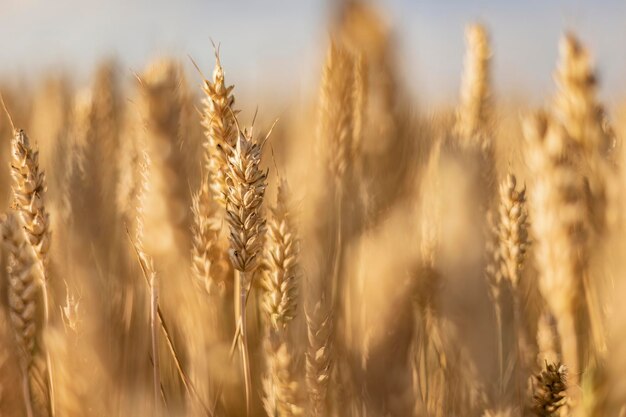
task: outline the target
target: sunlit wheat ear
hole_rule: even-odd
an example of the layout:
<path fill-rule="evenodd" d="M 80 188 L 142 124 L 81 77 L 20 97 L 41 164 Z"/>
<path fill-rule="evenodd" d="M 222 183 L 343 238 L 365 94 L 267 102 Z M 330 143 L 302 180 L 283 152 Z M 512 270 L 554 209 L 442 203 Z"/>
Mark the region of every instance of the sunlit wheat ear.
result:
<path fill-rule="evenodd" d="M 262 208 L 267 182 L 267 172 L 262 171 L 260 167 L 262 151 L 261 145 L 251 137 L 241 132 L 236 143 L 231 149 L 228 158 L 227 183 L 228 187 L 227 200 L 227 221 L 230 226 L 230 259 L 235 269 L 245 274 L 255 270 L 259 262 L 266 226 L 266 222 Z"/>
<path fill-rule="evenodd" d="M 317 152 L 327 158 L 329 174 L 338 182 L 343 176 L 352 158 L 353 144 L 353 107 L 354 103 L 352 95 L 353 63 L 351 58 L 346 50 L 336 43 L 331 41 L 327 55 L 322 75 L 319 103 L 319 112 L 317 148 Z"/>
<path fill-rule="evenodd" d="M 539 288 L 556 322 L 561 345 L 562 361 L 571 372 L 571 387 L 577 386 L 580 367 L 579 360 L 579 347 L 574 316 L 579 306 L 583 305 L 584 295 L 582 290 L 583 276 L 587 268 L 587 237 L 586 208 L 584 198 L 584 183 L 582 178 L 566 155 L 574 144 L 561 127 L 546 115 L 541 113 L 526 120 L 524 124 L 524 134 L 528 144 L 528 156 L 534 179 L 531 194 L 531 212 L 533 220 L 531 226 L 534 233 L 535 253 L 539 274 Z M 570 396 L 574 404 L 578 395 L 573 387 Z"/>
<path fill-rule="evenodd" d="M 306 373 L 307 387 L 309 395 L 309 415 L 313 417 L 321 417 L 329 415 L 328 411 L 327 397 L 333 362 L 332 353 L 332 340 L 331 336 L 332 332 L 332 317 L 328 311 L 320 301 L 311 310 L 306 312 L 306 317 L 308 332 L 308 350 L 306 358 Z"/>
<path fill-rule="evenodd" d="M 560 408 L 566 404 L 567 400 L 566 392 L 567 388 L 567 370 L 565 366 L 559 363 L 550 363 L 546 362 L 544 368 L 538 375 L 534 376 L 533 387 L 533 397 L 532 412 L 539 417 L 557 417 L 561 415 Z"/>
<path fill-rule="evenodd" d="M 262 206 L 267 185 L 267 172 L 262 171 L 260 167 L 262 152 L 262 144 L 252 138 L 251 134 L 240 131 L 235 146 L 229 148 L 230 152 L 228 158 L 226 219 L 230 227 L 229 239 L 230 243 L 230 260 L 237 273 L 234 295 L 235 316 L 240 330 L 239 345 L 244 373 L 246 393 L 246 411 L 249 416 L 250 410 L 252 390 L 247 341 L 246 310 L 248 289 L 251 284 L 251 278 L 260 261 L 266 224 Z"/>
<path fill-rule="evenodd" d="M 529 225 L 526 204 L 526 190 L 525 186 L 520 189 L 517 185 L 517 181 L 515 175 L 509 174 L 500 186 L 500 200 L 498 212 L 498 224 L 497 228 L 498 246 L 501 263 L 500 268 L 502 275 L 511 285 L 516 290 L 524 264 L 527 250 L 530 243 L 528 232 Z"/>
<path fill-rule="evenodd" d="M 193 214 L 192 237 L 192 268 L 193 276 L 209 295 L 216 293 L 223 294 L 225 289 L 224 282 L 219 278 L 222 278 L 221 250 L 219 250 L 217 242 L 221 227 L 221 220 L 216 215 L 216 210 L 210 195 L 209 185 L 207 180 L 203 179 L 199 191 L 192 196 L 192 205 L 191 209 Z"/>
<path fill-rule="evenodd" d="M 263 302 L 263 307 L 273 328 L 277 330 L 285 327 L 289 321 L 295 317 L 297 304 L 299 277 L 298 264 L 299 244 L 289 210 L 288 203 L 288 193 L 287 184 L 284 180 L 279 183 L 276 204 L 270 208 L 270 215 L 268 223 L 265 259 L 264 257 L 265 267 L 262 283 L 265 291 Z"/>
<path fill-rule="evenodd" d="M 490 67 L 491 51 L 487 31 L 482 25 L 474 24 L 467 28 L 466 33 L 467 51 L 465 59 L 461 90 L 461 103 L 458 110 L 455 128 L 456 135 L 464 142 L 471 142 L 480 146 L 490 146 L 491 137 L 493 133 L 492 120 L 492 109 L 490 85 Z"/>
<path fill-rule="evenodd" d="M 50 416 L 52 407 L 49 375 L 43 338 L 45 309 L 43 301 L 43 268 L 33 247 L 27 240 L 28 236 L 21 216 L 11 212 L 3 222 L 2 227 L 3 245 L 8 254 L 8 263 L 7 270 L 9 282 L 8 291 L 9 316 L 12 325 L 20 355 L 20 361 L 22 366 L 24 394 L 27 408 L 35 417 Z"/>
<path fill-rule="evenodd" d="M 38 257 L 45 267 L 47 263 L 47 258 L 50 242 L 49 216 L 44 203 L 44 194 L 46 190 L 46 186 L 44 173 L 40 170 L 38 158 L 38 151 L 33 149 L 28 137 L 23 130 L 15 130 L 12 143 L 11 164 L 11 173 L 13 180 L 12 186 L 15 206 L 22 217 L 29 241 L 33 246 Z"/>
<path fill-rule="evenodd" d="M 218 53 L 216 53 L 216 63 L 211 80 L 204 80 L 203 89 L 205 96 L 203 103 L 202 123 L 205 131 L 206 140 L 204 144 L 205 151 L 204 156 L 204 164 L 210 179 L 210 187 L 214 200 L 220 203 L 222 207 L 226 208 L 228 189 L 227 182 L 228 158 L 232 147 L 236 146 L 237 136 L 237 131 L 234 118 L 237 113 L 233 107 L 235 100 L 233 94 L 234 86 L 227 86 L 225 82 L 224 71 L 221 65 Z"/>

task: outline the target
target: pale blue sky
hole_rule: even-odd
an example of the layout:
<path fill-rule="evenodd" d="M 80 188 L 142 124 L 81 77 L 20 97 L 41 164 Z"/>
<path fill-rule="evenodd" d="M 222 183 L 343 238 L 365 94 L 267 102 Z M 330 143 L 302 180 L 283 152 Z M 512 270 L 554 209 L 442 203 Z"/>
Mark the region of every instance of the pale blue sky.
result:
<path fill-rule="evenodd" d="M 104 55 L 117 55 L 126 68 L 139 71 L 150 57 L 166 54 L 184 59 L 189 53 L 208 71 L 212 65 L 211 38 L 222 43 L 222 56 L 230 82 L 236 82 L 253 99 L 277 85 L 279 95 L 305 94 L 317 80 L 322 55 L 329 1 L 299 0 L 233 0 L 227 1 L 181 0 L 1 0 L 0 39 L 4 40 L 0 52 L 0 75 L 22 74 L 32 76 L 57 67 L 77 69 L 79 80 L 84 80 L 98 58 Z M 458 87 L 464 49 L 463 30 L 466 23 L 480 19 L 489 26 L 494 44 L 495 77 L 497 89 L 502 92 L 518 92 L 536 99 L 547 96 L 552 90 L 551 76 L 556 60 L 558 38 L 565 28 L 573 28 L 592 50 L 602 78 L 604 97 L 612 100 L 626 94 L 626 1 L 611 0 L 583 1 L 545 0 L 492 0 L 472 1 L 450 0 L 372 0 L 394 25 L 401 61 L 402 74 L 414 94 L 424 102 L 434 104 L 455 97 Z"/>

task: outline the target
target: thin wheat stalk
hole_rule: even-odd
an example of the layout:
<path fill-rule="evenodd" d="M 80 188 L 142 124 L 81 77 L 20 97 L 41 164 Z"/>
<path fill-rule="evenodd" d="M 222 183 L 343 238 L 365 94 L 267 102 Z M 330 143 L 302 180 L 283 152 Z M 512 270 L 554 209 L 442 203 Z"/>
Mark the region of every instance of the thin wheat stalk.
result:
<path fill-rule="evenodd" d="M 37 417 L 52 416 L 52 396 L 47 356 L 43 342 L 43 333 L 45 326 L 45 306 L 42 302 L 43 270 L 42 265 L 35 250 L 27 240 L 28 236 L 21 216 L 10 212 L 2 224 L 3 243 L 9 255 L 7 272 L 9 279 L 8 297 L 9 305 L 9 315 L 19 349 L 24 380 L 23 384 L 26 404 L 30 416 Z"/>
<path fill-rule="evenodd" d="M 235 300 L 235 316 L 241 330 L 239 345 L 244 373 L 246 393 L 246 405 L 247 415 L 250 415 L 251 379 L 249 361 L 246 322 L 246 304 L 248 288 L 251 283 L 251 278 L 258 265 L 262 247 L 266 224 L 262 211 L 262 207 L 266 186 L 267 173 L 260 169 L 262 150 L 262 144 L 254 140 L 251 135 L 240 131 L 236 145 L 230 149 L 228 160 L 227 182 L 228 188 L 226 211 L 226 218 L 230 228 L 230 260 L 237 273 L 234 296 Z"/>

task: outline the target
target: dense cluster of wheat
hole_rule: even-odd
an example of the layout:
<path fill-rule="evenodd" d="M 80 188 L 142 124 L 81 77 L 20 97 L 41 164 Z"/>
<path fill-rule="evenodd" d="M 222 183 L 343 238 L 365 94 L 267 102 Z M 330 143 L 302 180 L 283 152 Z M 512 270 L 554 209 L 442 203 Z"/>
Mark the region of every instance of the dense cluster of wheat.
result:
<path fill-rule="evenodd" d="M 112 61 L 99 67 L 92 85 L 78 92 L 65 76 L 51 76 L 35 89 L 7 84 L 1 87 L 6 116 L 1 122 L 0 201 L 4 208 L 0 230 L 0 416 L 9 416 L 355 416 L 554 416 L 617 417 L 626 414 L 626 309 L 620 298 L 626 291 L 626 250 L 623 188 L 626 184 L 619 109 L 605 110 L 597 96 L 597 81 L 588 51 L 572 33 L 561 39 L 555 93 L 541 110 L 510 103 L 494 93 L 491 83 L 492 50 L 486 27 L 474 24 L 467 29 L 467 51 L 458 104 L 436 111 L 416 107 L 398 75 L 390 30 L 372 8 L 350 1 L 332 27 L 316 101 L 296 104 L 272 125 L 272 97 L 260 104 L 260 120 L 240 101 L 215 48 L 215 67 L 209 78 L 189 82 L 179 61 L 157 60 L 140 73 L 123 75 Z"/>

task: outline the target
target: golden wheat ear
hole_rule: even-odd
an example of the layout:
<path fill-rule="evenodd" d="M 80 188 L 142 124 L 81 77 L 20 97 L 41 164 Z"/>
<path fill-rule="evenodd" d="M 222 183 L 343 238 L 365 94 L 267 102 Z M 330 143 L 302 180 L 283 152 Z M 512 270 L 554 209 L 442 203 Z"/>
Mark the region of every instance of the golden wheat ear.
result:
<path fill-rule="evenodd" d="M 288 417 L 300 415 L 303 410 L 298 398 L 298 384 L 294 367 L 293 354 L 293 347 L 288 339 L 288 325 L 296 315 L 299 279 L 299 243 L 291 219 L 287 183 L 283 180 L 279 180 L 276 202 L 270 209 L 262 279 L 262 285 L 264 292 L 262 305 L 267 320 L 265 348 L 267 371 L 263 384 L 265 394 L 264 403 L 268 415 L 276 415 Z"/>
<path fill-rule="evenodd" d="M 44 344 L 43 334 L 46 324 L 46 306 L 43 300 L 43 270 L 35 248 L 30 244 L 24 223 L 20 215 L 12 212 L 5 219 L 2 224 L 2 240 L 4 248 L 8 254 L 7 272 L 9 281 L 8 295 L 9 307 L 9 315 L 20 355 L 20 362 L 23 374 L 23 388 L 25 403 L 30 416 L 52 416 L 52 397 L 51 382 L 49 372 L 49 362 Z"/>

